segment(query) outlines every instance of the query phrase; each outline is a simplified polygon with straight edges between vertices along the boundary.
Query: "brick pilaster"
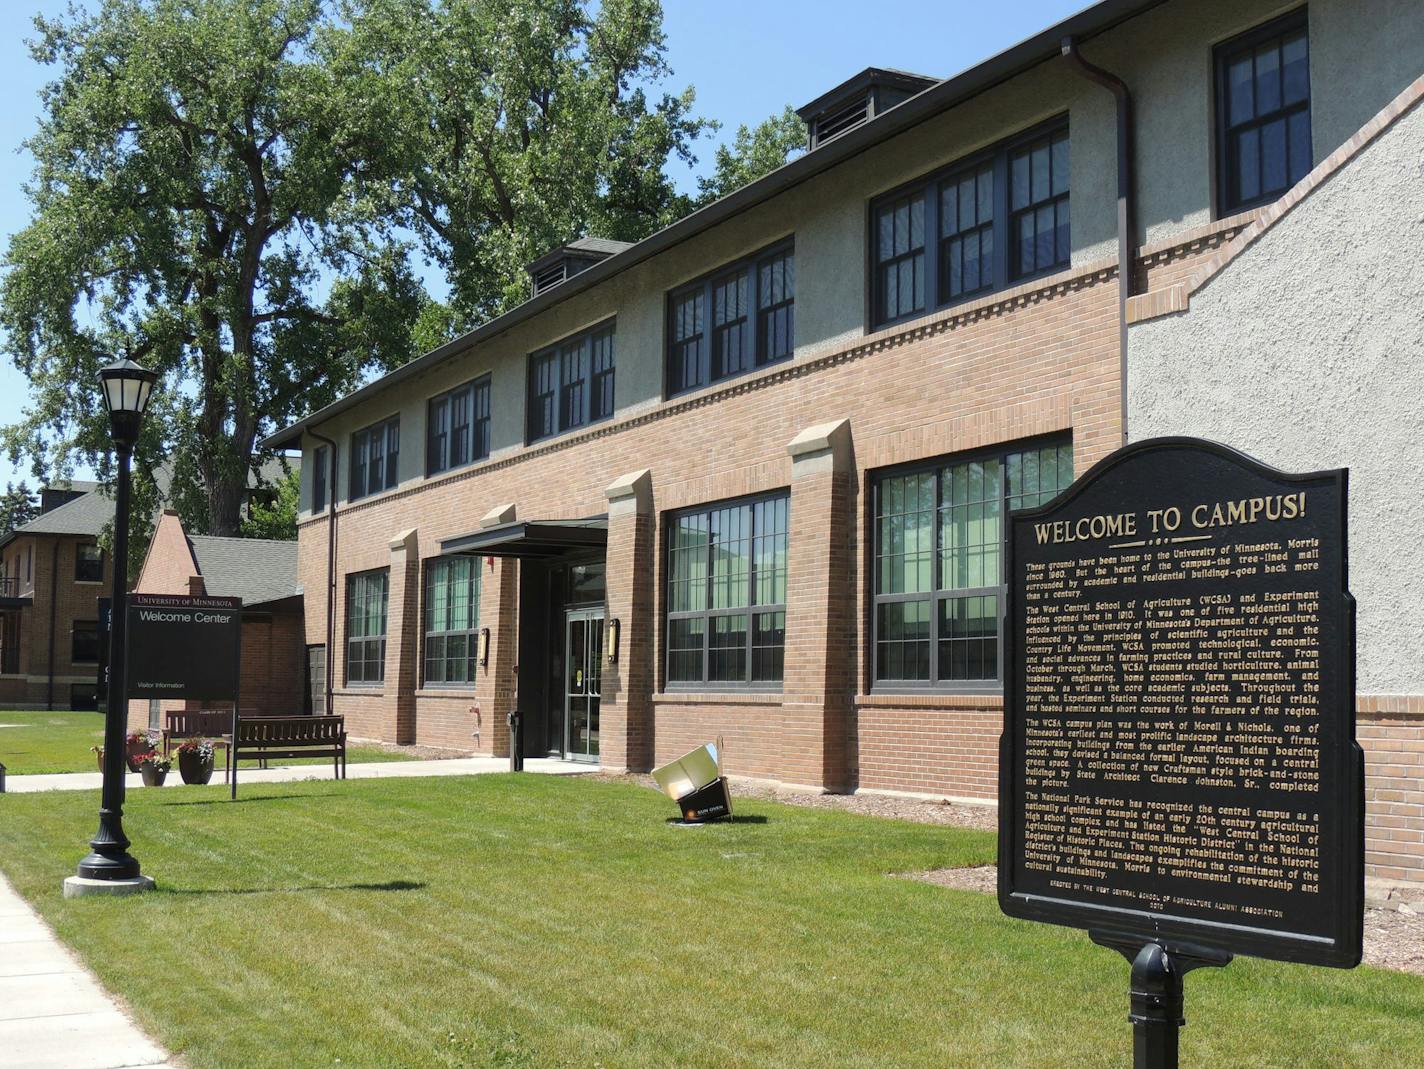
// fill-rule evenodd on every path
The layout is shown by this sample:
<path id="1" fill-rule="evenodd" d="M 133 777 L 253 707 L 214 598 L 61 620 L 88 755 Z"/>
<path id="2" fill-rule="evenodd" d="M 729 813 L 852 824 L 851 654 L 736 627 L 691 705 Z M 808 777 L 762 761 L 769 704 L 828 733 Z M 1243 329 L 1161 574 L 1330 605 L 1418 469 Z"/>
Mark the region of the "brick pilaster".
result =
<path id="1" fill-rule="evenodd" d="M 386 709 L 394 711 L 394 742 L 401 744 L 414 744 L 416 737 L 416 711 L 415 692 L 419 678 L 418 660 L 420 627 L 420 565 L 417 532 L 412 529 L 397 536 L 390 543 L 390 559 L 384 692 Z"/>
<path id="2" fill-rule="evenodd" d="M 782 712 L 781 776 L 786 782 L 843 792 L 851 787 L 851 698 L 854 676 L 854 608 L 852 603 L 854 471 L 849 420 L 808 427 L 787 445 L 792 462 L 788 547 L 787 636 Z"/>
<path id="3" fill-rule="evenodd" d="M 650 470 L 645 469 L 624 475 L 608 487 L 607 614 L 600 722 L 601 765 L 608 770 L 648 771 L 652 766 L 655 623 L 653 606 L 655 524 Z M 616 660 L 607 664 L 617 630 Z"/>
<path id="4" fill-rule="evenodd" d="M 480 666 L 477 687 L 477 696 L 483 720 L 481 752 L 487 749 L 492 756 L 508 755 L 508 729 L 506 718 L 516 699 L 515 668 L 518 656 L 517 608 L 518 574 L 517 562 L 509 558 L 481 558 L 480 626 L 490 630 L 488 663 Z"/>

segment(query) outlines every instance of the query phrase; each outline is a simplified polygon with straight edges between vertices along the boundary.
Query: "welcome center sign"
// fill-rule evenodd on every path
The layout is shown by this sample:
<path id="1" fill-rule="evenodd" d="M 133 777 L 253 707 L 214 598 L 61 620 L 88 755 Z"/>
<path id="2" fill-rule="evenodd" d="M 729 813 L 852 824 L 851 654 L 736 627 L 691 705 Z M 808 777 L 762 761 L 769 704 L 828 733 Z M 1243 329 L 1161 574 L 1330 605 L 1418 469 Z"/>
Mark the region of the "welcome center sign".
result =
<path id="1" fill-rule="evenodd" d="M 130 697 L 237 700 L 241 634 L 241 598 L 163 595 L 134 593 L 128 596 L 127 637 L 127 689 Z"/>

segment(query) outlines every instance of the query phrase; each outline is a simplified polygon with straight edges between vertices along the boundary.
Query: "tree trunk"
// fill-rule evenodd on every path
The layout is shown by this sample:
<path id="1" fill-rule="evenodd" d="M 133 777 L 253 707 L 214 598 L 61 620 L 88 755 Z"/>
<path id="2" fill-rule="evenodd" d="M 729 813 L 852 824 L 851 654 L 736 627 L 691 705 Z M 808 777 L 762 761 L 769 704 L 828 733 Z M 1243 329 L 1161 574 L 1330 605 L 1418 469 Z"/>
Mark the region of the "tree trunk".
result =
<path id="1" fill-rule="evenodd" d="M 234 537 L 239 536 L 242 513 L 242 505 L 246 490 L 246 475 L 245 471 L 234 476 L 222 475 L 208 479 L 206 488 L 209 511 L 210 534 L 217 536 Z"/>

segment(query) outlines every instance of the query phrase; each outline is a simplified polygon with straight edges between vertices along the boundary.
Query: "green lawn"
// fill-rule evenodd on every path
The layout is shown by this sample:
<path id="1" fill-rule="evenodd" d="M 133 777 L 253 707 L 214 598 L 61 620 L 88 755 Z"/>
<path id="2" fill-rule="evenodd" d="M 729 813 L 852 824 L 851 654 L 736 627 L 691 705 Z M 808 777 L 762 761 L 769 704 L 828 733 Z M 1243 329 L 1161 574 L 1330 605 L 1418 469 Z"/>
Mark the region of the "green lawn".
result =
<path id="1" fill-rule="evenodd" d="M 0 727 L 0 762 L 7 766 L 7 775 L 98 771 L 96 758 L 90 747 L 101 745 L 103 740 L 103 715 L 99 713 L 59 711 L 44 712 L 22 711 L 0 711 L 0 725 L 22 725 L 17 727 Z M 348 745 L 348 763 L 396 761 L 413 759 L 411 755 L 379 747 Z M 316 763 L 330 765 L 330 760 L 323 758 L 303 758 L 272 762 L 281 765 Z M 256 762 L 243 759 L 238 766 L 243 768 L 256 766 Z M 215 760 L 220 767 L 225 757 L 220 750 Z"/>
<path id="2" fill-rule="evenodd" d="M 250 785 L 236 804 L 215 787 L 131 793 L 126 825 L 159 891 L 138 898 L 63 900 L 59 891 L 96 825 L 93 793 L 0 796 L 0 867 L 159 1039 L 198 1067 L 550 1067 L 624 1069 L 895 1069 L 1120 1067 L 1129 1061 L 1126 962 L 1076 932 L 1004 919 L 991 898 L 886 876 L 890 872 L 992 861 L 995 841 L 987 834 L 751 801 L 737 807 L 745 821 L 690 830 L 669 825 L 670 803 L 636 785 L 530 775 Z M 1347 972 L 1245 961 L 1189 977 L 1184 1066 L 1404 1068 L 1424 1065 L 1424 979 L 1368 968 Z"/>

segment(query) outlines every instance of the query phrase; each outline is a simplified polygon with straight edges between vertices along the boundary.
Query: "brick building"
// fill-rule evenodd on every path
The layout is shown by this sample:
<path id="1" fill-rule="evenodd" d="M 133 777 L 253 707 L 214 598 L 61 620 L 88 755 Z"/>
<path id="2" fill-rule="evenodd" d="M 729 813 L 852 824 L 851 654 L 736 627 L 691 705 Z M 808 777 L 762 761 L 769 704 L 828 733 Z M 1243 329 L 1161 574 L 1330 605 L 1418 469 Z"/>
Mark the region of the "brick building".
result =
<path id="1" fill-rule="evenodd" d="M 525 752 L 594 760 L 611 769 L 643 769 L 721 734 L 730 771 L 823 790 L 883 789 L 992 800 L 1001 717 L 999 548 L 1005 511 L 1047 500 L 1127 437 L 1129 317 L 1172 305 L 1180 285 L 1274 212 L 1424 71 L 1424 20 L 1389 2 L 1100 2 L 978 66 L 943 81 L 870 68 L 806 106 L 810 151 L 782 168 L 633 246 L 581 238 L 532 264 L 529 301 L 267 439 L 304 455 L 299 567 L 313 680 L 357 735 L 504 751 L 504 713 L 517 704 L 526 719 Z M 1297 269 L 1328 271 L 1331 265 L 1304 257 Z"/>
<path id="2" fill-rule="evenodd" d="M 252 716 L 300 715 L 311 711 L 306 682 L 302 595 L 297 589 L 297 546 L 295 542 L 188 535 L 176 512 L 166 511 L 159 518 L 139 576 L 132 589 L 140 593 L 242 598 L 239 703 L 242 713 Z M 207 708 L 213 703 L 132 699 L 128 710 L 131 728 L 160 730 L 163 709 Z"/>
<path id="3" fill-rule="evenodd" d="M 99 536 L 113 516 L 113 502 L 97 492 L 96 484 L 76 481 L 41 491 L 41 514 L 0 541 L 0 709 L 95 709 L 100 664 L 100 600 L 108 597 L 112 576 L 112 560 L 99 546 Z"/>

